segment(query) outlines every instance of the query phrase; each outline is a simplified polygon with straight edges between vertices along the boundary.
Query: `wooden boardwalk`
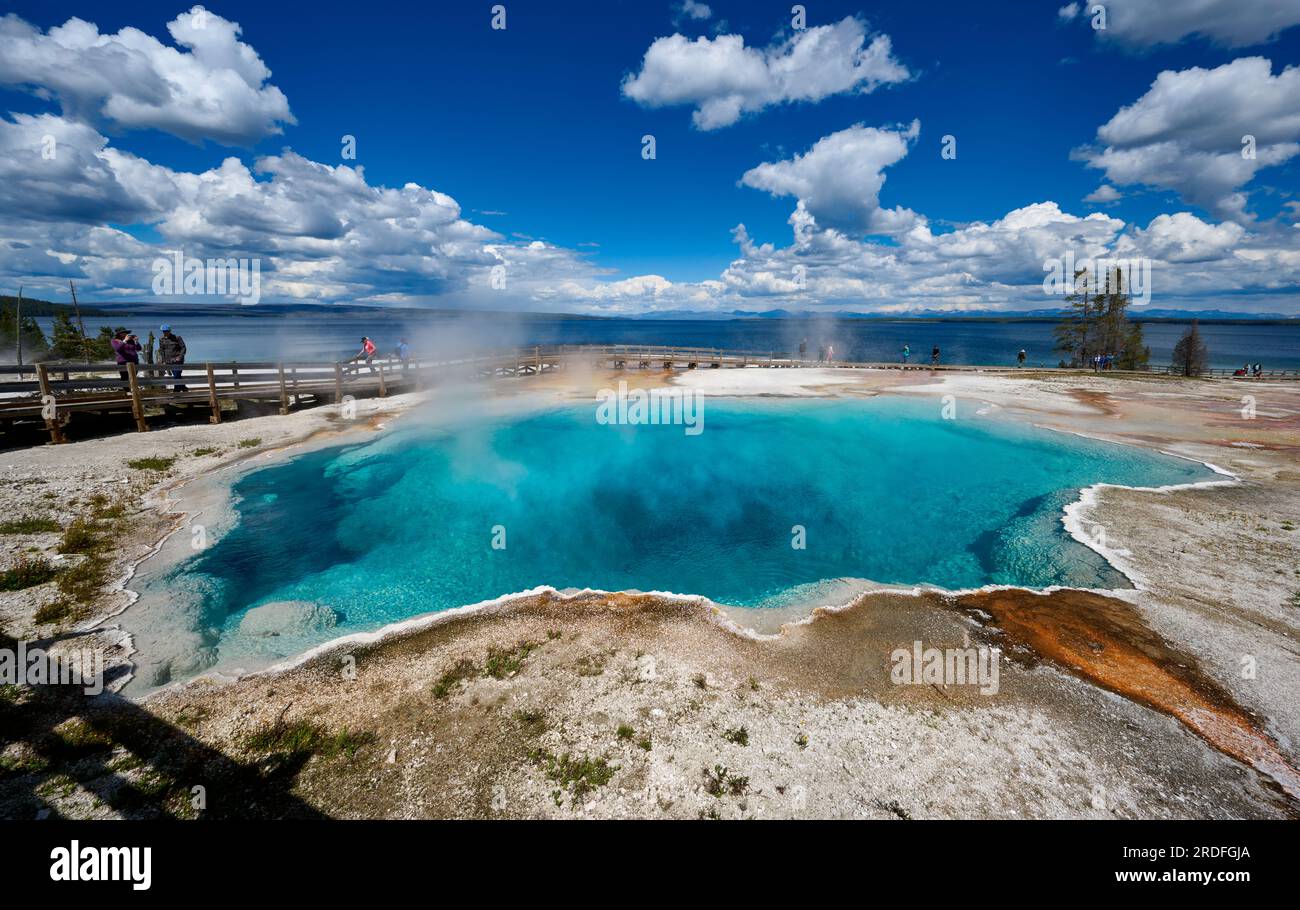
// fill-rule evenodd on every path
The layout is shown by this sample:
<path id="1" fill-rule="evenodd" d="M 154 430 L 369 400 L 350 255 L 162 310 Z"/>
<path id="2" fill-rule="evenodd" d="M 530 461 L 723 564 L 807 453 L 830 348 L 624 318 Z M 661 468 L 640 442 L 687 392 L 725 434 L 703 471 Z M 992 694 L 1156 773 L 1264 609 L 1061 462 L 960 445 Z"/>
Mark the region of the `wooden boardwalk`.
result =
<path id="1" fill-rule="evenodd" d="M 41 423 L 54 444 L 66 441 L 65 427 L 78 415 L 113 416 L 132 422 L 138 432 L 148 431 L 148 414 L 205 411 L 211 423 L 221 423 L 224 408 L 246 406 L 287 414 L 293 408 L 340 402 L 347 397 L 372 397 L 421 390 L 444 382 L 497 377 L 524 377 L 563 369 L 577 362 L 589 368 L 660 370 L 748 368 L 904 369 L 913 371 L 994 372 L 1043 371 L 1037 367 L 948 365 L 923 363 L 821 362 L 786 352 L 731 351 L 709 348 L 626 345 L 530 347 L 443 360 L 376 360 L 371 364 L 352 362 L 213 362 L 174 366 L 101 363 L 43 363 L 35 365 L 0 365 L 0 376 L 13 377 L 0 383 L 0 427 L 8 433 L 25 424 Z M 1260 377 L 1269 380 L 1300 380 L 1300 371 L 1271 370 Z M 1054 371 L 1087 375 L 1093 371 L 1050 368 Z M 1214 370 L 1209 375 L 1230 378 L 1232 370 Z"/>

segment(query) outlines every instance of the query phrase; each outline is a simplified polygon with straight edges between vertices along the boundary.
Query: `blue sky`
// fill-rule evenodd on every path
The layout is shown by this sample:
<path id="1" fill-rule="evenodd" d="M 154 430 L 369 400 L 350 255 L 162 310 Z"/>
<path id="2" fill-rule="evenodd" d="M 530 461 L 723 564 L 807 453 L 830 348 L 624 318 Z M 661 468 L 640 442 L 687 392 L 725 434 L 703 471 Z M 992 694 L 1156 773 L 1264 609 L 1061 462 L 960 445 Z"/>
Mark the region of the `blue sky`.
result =
<path id="1" fill-rule="evenodd" d="M 1070 153 L 1098 141 L 1098 128 L 1144 95 L 1162 71 L 1212 70 L 1242 57 L 1265 55 L 1275 76 L 1300 60 L 1300 27 L 1256 43 L 1191 34 L 1173 43 L 1102 41 L 1081 15 L 1064 20 L 1058 3 L 809 3 L 810 28 L 857 17 L 868 36 L 886 35 L 907 79 L 872 90 L 835 93 L 816 101 L 772 104 L 720 129 L 697 129 L 690 104 L 644 105 L 624 96 L 622 82 L 637 73 L 652 42 L 678 32 L 690 39 L 738 34 L 753 49 L 790 38 L 790 2 L 709 2 L 710 16 L 692 19 L 670 2 L 507 3 L 507 29 L 492 30 L 490 3 L 389 4 L 320 2 L 309 5 L 232 2 L 208 6 L 231 23 L 271 71 L 268 83 L 282 91 L 296 121 L 240 146 L 182 139 L 158 128 L 124 128 L 107 116 L 89 119 L 112 147 L 176 172 L 203 173 L 235 154 L 251 168 L 259 156 L 292 152 L 323 165 L 361 165 L 368 185 L 398 188 L 411 181 L 454 198 L 466 220 L 497 233 L 509 244 L 541 239 L 597 269 L 581 280 L 614 281 L 653 274 L 681 284 L 715 281 L 740 254 L 731 232 L 741 222 L 757 244 L 790 245 L 794 195 L 778 197 L 739 182 L 749 169 L 806 152 L 820 139 L 855 125 L 898 129 L 919 120 L 919 133 L 904 156 L 884 169 L 881 207 L 901 206 L 923 216 L 936 236 L 1048 200 L 1078 218 L 1097 211 L 1139 229 L 1164 213 L 1187 212 L 1211 226 L 1224 218 L 1176 187 L 1136 183 L 1119 187 L 1123 197 L 1110 205 L 1084 201 L 1107 175 Z M 133 26 L 170 45 L 167 26 L 185 4 L 17 2 L 5 8 L 43 32 L 75 16 L 91 21 L 105 35 Z M 1292 216 L 1285 205 L 1300 187 L 1300 156 L 1288 156 L 1248 182 L 1250 216 L 1258 223 Z M 34 115 L 60 111 L 58 102 L 12 82 L 0 91 L 1 110 Z M 164 243 L 167 229 L 146 218 L 104 221 L 149 244 Z M 1279 288 L 1294 287 L 1293 272 L 1260 298 L 1276 309 Z M 341 160 L 341 136 L 356 136 L 357 159 Z M 640 156 L 644 133 L 656 138 L 656 160 Z M 956 159 L 939 155 L 944 135 L 956 137 Z M 886 249 L 900 238 L 876 233 L 870 241 Z"/>

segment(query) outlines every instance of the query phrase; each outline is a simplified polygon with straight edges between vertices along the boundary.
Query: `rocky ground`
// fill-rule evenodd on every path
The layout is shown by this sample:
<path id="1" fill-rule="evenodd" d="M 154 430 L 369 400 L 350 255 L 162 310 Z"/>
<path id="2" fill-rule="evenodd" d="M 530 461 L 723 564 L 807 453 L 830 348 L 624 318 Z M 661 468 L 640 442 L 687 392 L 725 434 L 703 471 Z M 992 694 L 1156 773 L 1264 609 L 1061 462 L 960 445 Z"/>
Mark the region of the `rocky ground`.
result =
<path id="1" fill-rule="evenodd" d="M 743 635 L 705 604 L 613 595 L 540 593 L 470 615 L 433 620 L 374 642 L 345 642 L 295 667 L 236 680 L 207 680 L 170 688 L 144 702 L 0 686 L 0 814 L 13 817 L 195 815 L 394 817 L 1274 817 L 1295 815 L 1297 758 L 1300 607 L 1300 394 L 1286 386 L 1099 376 L 863 373 L 851 383 L 828 371 L 762 371 L 760 394 L 772 394 L 773 375 L 796 376 L 800 393 L 956 395 L 1019 419 L 1163 449 L 1216 464 L 1242 478 L 1239 485 L 1158 493 L 1102 488 L 1077 519 L 1106 527 L 1106 553 L 1138 586 L 1111 599 L 1078 593 L 971 595 L 881 593 L 769 636 Z M 5 554 L 104 560 L 105 594 L 72 604 L 57 581 L 0 596 L 0 626 L 12 638 L 80 643 L 94 633 L 126 656 L 112 616 L 126 606 L 129 568 L 184 518 L 185 479 L 237 458 L 263 458 L 320 433 L 373 432 L 411 402 L 394 398 L 359 402 L 359 427 L 343 428 L 329 409 L 0 454 L 0 483 L 19 518 L 46 518 L 60 529 L 0 535 Z M 890 651 L 917 639 L 942 647 L 997 646 L 1006 653 L 996 694 L 968 686 L 896 685 L 890 678 Z M 57 553 L 77 517 L 97 541 L 90 552 Z M 580 395 L 576 377 L 542 377 L 531 388 Z M 142 456 L 175 460 L 165 467 L 128 467 Z M 42 605 L 67 605 L 50 623 L 36 618 Z M 727 371 L 728 390 L 751 371 Z M 1253 397 L 1253 417 L 1242 416 L 1244 394 Z"/>

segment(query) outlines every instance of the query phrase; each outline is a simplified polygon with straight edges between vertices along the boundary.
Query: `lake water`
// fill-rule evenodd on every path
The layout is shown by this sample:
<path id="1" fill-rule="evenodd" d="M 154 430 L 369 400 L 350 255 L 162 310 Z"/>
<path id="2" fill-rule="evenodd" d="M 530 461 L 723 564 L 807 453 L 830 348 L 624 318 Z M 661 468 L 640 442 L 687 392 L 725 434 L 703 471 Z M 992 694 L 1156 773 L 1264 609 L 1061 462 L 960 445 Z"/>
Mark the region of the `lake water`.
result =
<path id="1" fill-rule="evenodd" d="M 449 317 L 384 313 L 374 317 L 325 314 L 306 316 L 184 316 L 165 319 L 187 340 L 190 361 L 345 360 L 357 352 L 362 334 L 373 337 L 383 352 L 392 351 L 400 337 L 407 336 L 418 354 L 450 354 L 468 350 L 539 344 L 662 344 L 762 351 L 794 351 L 805 338 L 812 357 L 821 345 L 832 345 L 837 360 L 898 361 L 904 343 L 911 347 L 913 361 L 928 361 L 932 346 L 939 345 L 945 364 L 1014 365 L 1017 352 L 1024 347 L 1029 366 L 1056 366 L 1060 358 L 1052 349 L 1052 324 L 1037 322 L 993 323 L 799 319 L 689 320 L 579 319 L 561 318 L 523 319 L 502 314 Z M 1276 369 L 1300 369 L 1300 325 L 1202 325 L 1213 367 L 1236 368 L 1249 361 Z M 1168 364 L 1175 344 L 1187 327 L 1181 324 L 1153 323 L 1143 326 L 1153 365 Z M 144 338 L 163 318 L 89 318 L 88 331 L 104 322 L 127 326 Z M 49 335 L 50 319 L 38 320 Z"/>
<path id="2" fill-rule="evenodd" d="M 943 419 L 937 401 L 880 396 L 869 400 L 706 400 L 704 432 L 688 436 L 682 426 L 610 426 L 597 422 L 594 402 L 506 418 L 466 418 L 446 427 L 416 426 L 358 444 L 317 450 L 245 475 L 235 484 L 237 523 L 199 555 L 144 581 L 145 600 L 163 605 L 150 615 L 127 613 L 123 622 L 184 623 L 189 650 L 222 667 L 265 665 L 329 638 L 542 585 L 667 591 L 704 595 L 721 604 L 757 608 L 808 605 L 849 580 L 964 588 L 993 584 L 1118 587 L 1126 582 L 1096 554 L 1066 535 L 1061 510 L 1085 486 L 1101 481 L 1144 486 L 1202 481 L 1215 475 L 1193 462 L 976 415 L 961 405 L 954 420 Z M 250 628 L 250 609 L 286 602 L 316 605 L 270 635 L 262 613 Z M 157 654 L 161 631 L 139 637 L 146 660 L 172 660 Z M 171 671 L 145 667 L 142 678 L 164 681 Z M 176 665 L 193 667 L 194 653 L 176 656 Z"/>

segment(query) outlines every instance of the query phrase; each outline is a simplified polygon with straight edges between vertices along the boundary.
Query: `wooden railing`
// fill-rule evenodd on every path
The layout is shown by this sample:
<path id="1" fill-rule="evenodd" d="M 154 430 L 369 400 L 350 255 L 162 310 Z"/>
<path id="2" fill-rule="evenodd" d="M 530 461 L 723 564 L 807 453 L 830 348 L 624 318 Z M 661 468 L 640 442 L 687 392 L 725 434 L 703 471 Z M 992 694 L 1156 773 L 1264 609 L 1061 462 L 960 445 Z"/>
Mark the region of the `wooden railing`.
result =
<path id="1" fill-rule="evenodd" d="M 147 430 L 146 409 L 152 407 L 207 406 L 211 423 L 221 422 L 221 400 L 263 400 L 277 403 L 280 413 L 288 414 L 291 400 L 303 394 L 340 400 L 350 391 L 388 393 L 390 387 L 414 385 L 431 372 L 432 364 L 378 359 L 371 364 L 361 364 L 359 369 L 345 363 L 219 362 L 180 365 L 93 363 L 45 363 L 23 367 L 0 365 L 0 374 L 17 375 L 16 380 L 0 382 L 0 420 L 41 417 L 54 442 L 63 442 L 62 423 L 77 411 L 130 411 L 139 431 Z"/>
<path id="2" fill-rule="evenodd" d="M 1300 369 L 1262 369 L 1257 376 L 1252 370 L 1242 373 L 1230 368 L 1207 368 L 1195 374 L 1196 378 L 1268 379 L 1296 380 L 1300 378 Z M 1170 366 L 1151 366 L 1145 371 L 1169 375 L 1182 376 L 1185 372 L 1181 369 Z"/>
<path id="3" fill-rule="evenodd" d="M 727 350 L 717 348 L 644 345 L 564 345 L 540 346 L 435 359 L 316 362 L 230 361 L 179 365 L 51 362 L 23 366 L 0 364 L 0 377 L 15 377 L 0 383 L 0 421 L 43 419 L 53 441 L 63 442 L 62 425 L 75 411 L 130 413 L 139 431 L 147 431 L 146 410 L 151 408 L 198 407 L 210 409 L 210 422 L 221 423 L 221 401 L 258 400 L 275 404 L 283 415 L 299 397 L 338 401 L 351 393 L 388 395 L 393 389 L 416 390 L 447 376 L 524 376 L 562 367 L 571 359 L 600 367 L 619 368 L 806 367 L 1015 372 L 1017 367 L 821 361 L 792 352 Z M 1259 379 L 1300 379 L 1300 370 L 1263 370 Z M 1215 369 L 1201 375 L 1232 378 L 1233 370 Z M 1169 367 L 1152 367 L 1149 373 L 1174 373 Z M 1093 372 L 1085 368 L 1071 371 L 1084 374 Z"/>

